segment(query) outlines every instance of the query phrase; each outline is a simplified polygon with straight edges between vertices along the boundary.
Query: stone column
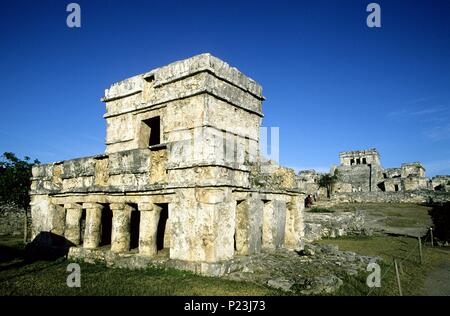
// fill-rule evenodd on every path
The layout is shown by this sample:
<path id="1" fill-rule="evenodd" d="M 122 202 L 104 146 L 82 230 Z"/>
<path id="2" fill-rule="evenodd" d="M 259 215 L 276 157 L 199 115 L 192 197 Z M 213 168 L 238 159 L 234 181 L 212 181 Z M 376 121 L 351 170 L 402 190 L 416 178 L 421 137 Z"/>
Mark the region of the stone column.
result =
<path id="1" fill-rule="evenodd" d="M 259 253 L 261 249 L 262 229 L 263 201 L 259 198 L 253 196 L 237 204 L 236 209 L 236 235 L 235 233 L 236 251 L 236 255 L 250 255 Z"/>
<path id="2" fill-rule="evenodd" d="M 292 250 L 299 250 L 303 249 L 304 235 L 304 224 L 303 220 L 304 202 L 305 195 L 301 195 L 299 196 L 292 196 L 291 201 L 287 203 L 286 212 L 286 219 L 285 234 L 284 239 L 285 247 Z"/>
<path id="3" fill-rule="evenodd" d="M 160 217 L 161 207 L 155 204 L 151 203 L 138 203 L 138 208 L 141 213 L 140 221 L 139 242 L 139 253 L 143 255 L 152 256 L 156 255 L 157 251 L 157 230 Z"/>
<path id="4" fill-rule="evenodd" d="M 264 203 L 263 216 L 263 222 L 262 247 L 266 249 L 276 249 L 282 247 L 284 243 L 285 235 L 286 213 L 286 203 L 281 200 L 274 200 Z"/>
<path id="5" fill-rule="evenodd" d="M 113 213 L 112 226 L 111 247 L 111 251 L 116 253 L 123 252 L 128 252 L 130 249 L 130 224 L 131 214 L 132 208 L 128 205 L 124 203 L 114 203 L 109 205 Z"/>
<path id="6" fill-rule="evenodd" d="M 71 242 L 76 245 L 80 245 L 80 239 L 81 231 L 80 222 L 82 214 L 82 205 L 75 203 L 69 203 L 63 205 L 66 210 L 66 219 L 65 230 L 64 234 L 65 238 Z"/>
<path id="7" fill-rule="evenodd" d="M 101 217 L 103 206 L 97 203 L 83 203 L 83 208 L 86 209 L 86 226 L 85 230 L 83 247 L 91 249 L 99 247 L 101 236 Z"/>

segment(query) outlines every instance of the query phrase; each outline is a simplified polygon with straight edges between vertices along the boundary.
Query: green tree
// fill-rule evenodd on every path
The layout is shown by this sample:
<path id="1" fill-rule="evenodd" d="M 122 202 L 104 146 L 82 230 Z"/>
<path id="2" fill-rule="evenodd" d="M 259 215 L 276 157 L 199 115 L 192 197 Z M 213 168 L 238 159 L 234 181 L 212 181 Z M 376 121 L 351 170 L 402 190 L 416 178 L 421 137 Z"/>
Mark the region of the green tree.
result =
<path id="1" fill-rule="evenodd" d="M 31 169 L 34 164 L 39 164 L 38 159 L 31 162 L 29 157 L 25 156 L 23 160 L 19 159 L 14 153 L 6 152 L 0 157 L 0 203 L 13 203 L 21 208 L 28 209 L 30 201 L 29 194 L 32 174 Z"/>
<path id="2" fill-rule="evenodd" d="M 333 175 L 332 175 L 328 173 L 326 174 L 321 175 L 321 176 L 318 181 L 319 188 L 326 188 L 327 192 L 327 198 L 330 198 L 333 188 L 334 184 L 338 181 L 338 172 L 336 169 Z"/>

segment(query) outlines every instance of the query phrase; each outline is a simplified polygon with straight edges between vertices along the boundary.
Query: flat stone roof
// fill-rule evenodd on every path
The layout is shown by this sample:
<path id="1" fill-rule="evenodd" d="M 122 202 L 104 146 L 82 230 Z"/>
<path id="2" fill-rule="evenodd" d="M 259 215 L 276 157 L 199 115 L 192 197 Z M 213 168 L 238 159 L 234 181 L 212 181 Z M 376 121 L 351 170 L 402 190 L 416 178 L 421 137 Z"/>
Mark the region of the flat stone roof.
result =
<path id="1" fill-rule="evenodd" d="M 227 82 L 249 93 L 259 99 L 263 100 L 262 91 L 262 87 L 256 81 L 245 75 L 236 68 L 231 66 L 227 63 L 218 58 L 213 56 L 209 53 L 205 53 L 182 60 L 174 62 L 162 67 L 156 68 L 143 74 L 137 75 L 115 83 L 110 86 L 110 88 L 105 90 L 105 95 L 101 101 L 105 101 L 134 94 L 142 91 L 145 80 L 153 80 L 155 88 L 157 88 L 170 83 L 201 72 L 209 72 L 218 78 Z"/>

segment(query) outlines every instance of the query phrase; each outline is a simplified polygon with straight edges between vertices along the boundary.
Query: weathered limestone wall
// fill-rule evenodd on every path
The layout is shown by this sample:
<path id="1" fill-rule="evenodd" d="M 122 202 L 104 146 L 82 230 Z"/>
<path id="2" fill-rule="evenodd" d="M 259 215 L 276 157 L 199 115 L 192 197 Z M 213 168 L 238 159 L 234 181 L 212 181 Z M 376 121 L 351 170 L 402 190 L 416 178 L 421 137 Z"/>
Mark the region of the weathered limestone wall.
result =
<path id="1" fill-rule="evenodd" d="M 286 206 L 286 216 L 285 237 L 284 246 L 288 249 L 299 251 L 299 250 L 303 249 L 305 238 L 305 234 L 304 227 L 305 229 L 304 216 L 304 203 L 305 195 L 295 195 L 290 197 L 287 201 Z"/>
<path id="2" fill-rule="evenodd" d="M 436 176 L 432 178 L 432 182 L 431 184 L 433 189 L 439 191 L 450 192 L 450 176 Z"/>
<path id="3" fill-rule="evenodd" d="M 341 166 L 347 166 L 363 164 L 367 164 L 380 165 L 380 159 L 379 154 L 376 149 L 371 149 L 367 150 L 359 150 L 339 153 Z"/>
<path id="4" fill-rule="evenodd" d="M 386 179 L 384 182 L 385 191 L 388 192 L 404 191 L 403 183 L 401 178 L 393 178 L 389 179 Z"/>
<path id="5" fill-rule="evenodd" d="M 51 164 L 47 164 L 37 165 L 33 167 L 32 172 L 33 176 L 31 189 L 33 194 L 79 193 L 98 192 L 104 191 L 111 192 L 138 191 L 148 190 L 154 187 L 154 185 L 160 185 L 165 180 L 165 171 L 158 170 L 162 162 L 154 161 L 152 166 L 151 151 L 147 149 L 136 149 L 138 150 L 124 151 L 107 155 L 82 158 Z M 151 181 L 153 177 L 160 181 Z M 155 175 L 159 171 L 160 177 Z"/>
<path id="6" fill-rule="evenodd" d="M 341 166 L 337 167 L 339 174 L 339 181 L 335 187 L 336 192 L 368 192 L 370 189 L 370 178 L 371 170 L 369 166 L 365 165 L 358 165 L 356 166 Z"/>
<path id="7" fill-rule="evenodd" d="M 425 177 L 425 170 L 422 165 L 418 162 L 414 163 L 406 163 L 402 164 L 401 169 L 401 177 L 404 178 L 411 176 L 421 177 Z"/>
<path id="8" fill-rule="evenodd" d="M 50 202 L 50 197 L 47 195 L 32 195 L 30 204 L 31 208 L 32 226 L 32 234 L 31 239 L 33 239 L 41 232 L 50 232 L 62 236 L 64 232 L 65 218 L 64 209 Z"/>
<path id="9" fill-rule="evenodd" d="M 41 232 L 51 232 L 63 236 L 77 248 L 70 253 L 90 256 L 95 250 L 105 252 L 112 257 L 139 252 L 140 257 L 154 258 L 162 248 L 168 249 L 170 259 L 179 262 L 189 262 L 202 272 L 211 271 L 236 255 L 252 255 L 264 249 L 287 248 L 297 250 L 301 249 L 304 235 L 302 214 L 304 197 L 298 190 L 294 171 L 259 159 L 259 131 L 262 115 L 262 89 L 257 83 L 222 61 L 208 54 L 202 54 L 116 83 L 106 90 L 103 100 L 106 104 L 106 154 L 33 167 L 31 210 L 35 235 Z"/>
<path id="10" fill-rule="evenodd" d="M 0 204 L 0 236 L 23 236 L 25 228 L 25 210 L 13 204 Z M 28 218 L 27 223 L 28 225 L 27 230 L 30 234 L 31 230 L 31 214 L 27 211 L 27 216 Z"/>
<path id="11" fill-rule="evenodd" d="M 400 178 L 401 176 L 401 168 L 387 168 L 383 170 L 383 177 L 386 178 Z"/>
<path id="12" fill-rule="evenodd" d="M 407 178 L 403 179 L 403 186 L 405 191 L 411 191 L 423 189 L 432 189 L 428 178 L 423 177 L 419 177 L 409 176 Z"/>
<path id="13" fill-rule="evenodd" d="M 236 203 L 232 198 L 232 194 L 229 188 L 194 188 L 190 189 L 184 189 L 177 191 L 176 195 L 172 204 L 170 204 L 169 217 L 171 220 L 171 240 L 170 259 L 176 259 L 197 262 L 213 262 L 230 259 L 234 256 L 235 213 Z"/>
<path id="14" fill-rule="evenodd" d="M 148 73 L 130 78 L 113 85 L 106 91 L 103 100 L 107 105 L 107 112 L 105 116 L 107 123 L 107 154 L 119 150 L 139 148 L 139 139 L 137 139 L 142 120 L 154 116 L 161 116 L 162 127 L 161 136 L 162 143 L 171 141 L 170 133 L 202 126 L 213 126 L 220 130 L 229 131 L 232 126 L 235 134 L 258 141 L 259 135 L 259 129 L 263 96 L 261 87 L 252 80 L 222 61 L 208 54 L 202 54 L 189 59 L 173 63 L 162 68 L 155 69 Z M 146 117 L 141 116 L 144 110 Z"/>
<path id="15" fill-rule="evenodd" d="M 336 203 L 345 203 L 349 202 L 364 203 L 362 202 L 375 203 L 426 203 L 430 202 L 430 198 L 434 202 L 444 202 L 450 200 L 450 193 L 446 192 L 441 192 L 426 190 L 420 190 L 416 191 L 412 191 L 408 192 L 404 191 L 396 192 L 366 192 L 344 193 L 337 193 L 332 196 L 332 201 Z"/>
<path id="16" fill-rule="evenodd" d="M 286 205 L 285 201 L 277 200 L 270 201 L 264 201 L 263 210 L 262 237 L 262 248 L 269 249 L 275 249 L 279 248 L 283 246 L 285 241 L 286 212 Z"/>
<path id="17" fill-rule="evenodd" d="M 250 255 L 255 254 L 261 251 L 262 243 L 263 215 L 262 217 L 264 204 L 260 197 L 256 195 L 249 198 L 243 201 L 238 201 L 236 208 L 236 253 L 239 255 Z"/>
<path id="18" fill-rule="evenodd" d="M 365 226 L 365 219 L 362 212 L 347 212 L 325 213 L 314 213 L 306 211 L 304 214 L 305 220 L 305 241 L 311 242 L 325 238 L 333 238 L 351 235 L 367 235 L 371 233 Z"/>

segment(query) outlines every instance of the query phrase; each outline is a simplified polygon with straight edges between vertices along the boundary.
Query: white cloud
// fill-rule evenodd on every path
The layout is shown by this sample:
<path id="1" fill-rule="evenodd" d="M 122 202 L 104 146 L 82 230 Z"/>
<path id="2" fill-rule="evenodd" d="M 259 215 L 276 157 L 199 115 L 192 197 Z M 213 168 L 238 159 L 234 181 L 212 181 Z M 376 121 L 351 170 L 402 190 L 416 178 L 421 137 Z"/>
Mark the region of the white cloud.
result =
<path id="1" fill-rule="evenodd" d="M 427 129 L 422 132 L 424 136 L 432 141 L 440 141 L 450 139 L 450 123 L 446 125 L 434 126 Z"/>

